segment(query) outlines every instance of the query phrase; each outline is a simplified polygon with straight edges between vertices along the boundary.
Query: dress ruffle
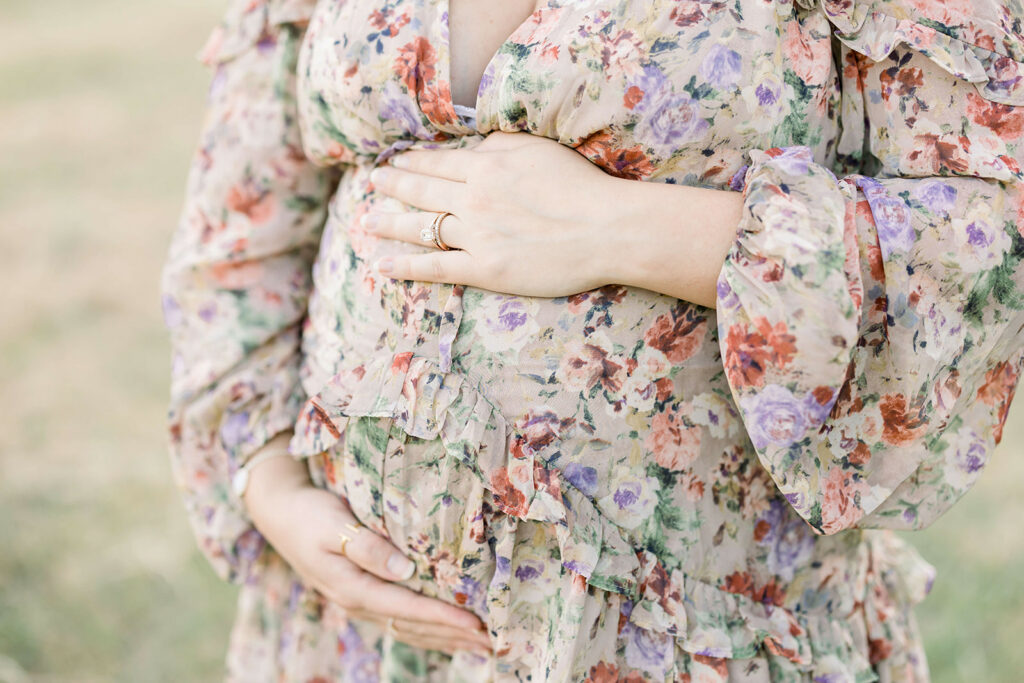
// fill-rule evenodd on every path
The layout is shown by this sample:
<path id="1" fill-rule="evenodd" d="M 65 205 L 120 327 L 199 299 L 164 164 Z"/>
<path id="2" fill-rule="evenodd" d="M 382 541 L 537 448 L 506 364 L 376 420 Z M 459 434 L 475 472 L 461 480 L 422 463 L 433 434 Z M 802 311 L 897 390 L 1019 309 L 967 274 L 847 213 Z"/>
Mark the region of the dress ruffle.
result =
<path id="1" fill-rule="evenodd" d="M 234 58 L 264 37 L 271 27 L 289 23 L 307 23 L 311 17 L 317 0 L 232 0 L 224 14 L 221 22 L 210 34 L 197 56 L 200 61 L 209 66 Z"/>
<path id="2" fill-rule="evenodd" d="M 979 93 L 987 99 L 1007 105 L 1024 105 L 1024 64 L 1008 54 L 965 41 L 943 32 L 931 24 L 912 17 L 899 17 L 885 11 L 884 3 L 864 1 L 855 2 L 831 0 L 796 0 L 797 4 L 809 10 L 820 5 L 826 16 L 836 27 L 836 37 L 850 48 L 876 61 L 884 60 L 899 44 L 904 44 L 925 56 L 950 73 L 975 85 Z M 974 36 L 984 36 L 994 47 L 1014 43 L 1014 38 L 993 23 L 979 21 L 971 26 Z"/>
<path id="3" fill-rule="evenodd" d="M 890 641 L 910 638 L 911 626 L 897 623 L 908 606 L 925 597 L 933 571 L 913 550 L 900 544 L 882 551 L 872 539 L 863 543 L 863 584 L 855 587 L 851 614 L 838 615 L 824 611 L 802 612 L 759 602 L 747 596 L 732 593 L 675 569 L 669 573 L 651 552 L 633 547 L 624 531 L 601 513 L 597 505 L 546 462 L 560 447 L 557 439 L 535 451 L 466 376 L 442 371 L 434 360 L 407 352 L 382 357 L 336 374 L 306 405 L 297 422 L 290 449 L 294 456 L 314 456 L 336 445 L 349 417 L 387 417 L 409 435 L 424 439 L 440 439 L 447 453 L 475 474 L 492 495 L 494 506 L 513 518 L 554 524 L 564 569 L 582 576 L 590 586 L 626 596 L 633 604 L 629 619 L 637 627 L 674 636 L 678 647 L 694 655 L 734 659 L 763 655 L 779 659 L 779 665 L 837 681 L 872 681 L 886 661 L 869 659 L 871 640 L 886 638 Z M 902 680 L 896 673 L 886 680 Z"/>

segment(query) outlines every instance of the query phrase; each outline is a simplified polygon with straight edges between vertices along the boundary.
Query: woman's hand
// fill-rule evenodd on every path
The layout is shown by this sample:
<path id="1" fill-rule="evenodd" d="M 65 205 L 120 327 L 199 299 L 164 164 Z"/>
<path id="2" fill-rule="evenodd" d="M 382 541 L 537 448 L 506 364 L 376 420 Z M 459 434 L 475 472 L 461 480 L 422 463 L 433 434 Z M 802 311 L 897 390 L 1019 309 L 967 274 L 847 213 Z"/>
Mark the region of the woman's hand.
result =
<path id="1" fill-rule="evenodd" d="M 397 213 L 371 212 L 364 219 L 364 227 L 377 235 L 423 245 L 419 234 L 440 210 L 453 213 L 442 222 L 442 240 L 457 250 L 384 259 L 376 265 L 382 274 L 399 279 L 465 284 L 498 292 L 543 297 L 569 295 L 608 284 L 607 277 L 613 273 L 614 247 L 610 242 L 613 233 L 601 200 L 617 190 L 620 180 L 607 175 L 579 153 L 555 141 L 529 134 L 494 132 L 472 149 L 407 151 L 392 158 L 392 169 L 382 165 L 370 177 L 377 190 L 424 211 Z"/>
<path id="2" fill-rule="evenodd" d="M 541 297 L 566 296 L 612 283 L 639 287 L 709 307 L 716 305 L 716 282 L 727 253 L 735 240 L 744 202 L 740 192 L 624 179 L 606 174 L 579 153 L 551 139 L 524 133 L 494 132 L 472 149 L 405 151 L 391 158 L 394 168 L 378 167 L 370 176 L 376 189 L 420 210 L 400 213 L 370 212 L 363 217 L 364 228 L 378 235 L 422 245 L 421 230 L 429 226 L 438 211 L 452 212 L 442 223 L 441 238 L 457 250 L 384 258 L 376 266 L 383 275 L 398 279 L 464 284 L 503 293 Z"/>
<path id="3" fill-rule="evenodd" d="M 442 601 L 426 597 L 393 582 L 408 579 L 415 569 L 414 564 L 384 538 L 363 527 L 355 533 L 345 525 L 357 521 L 343 500 L 333 493 L 313 486 L 308 479 L 304 464 L 288 456 L 269 458 L 253 469 L 244 501 L 254 524 L 305 583 L 345 609 L 351 617 L 386 624 L 391 618 L 396 639 L 417 647 L 452 653 L 459 648 L 489 655 L 492 648 L 482 622 L 471 613 Z M 350 537 L 343 555 L 339 554 L 341 542 L 339 531 Z"/>

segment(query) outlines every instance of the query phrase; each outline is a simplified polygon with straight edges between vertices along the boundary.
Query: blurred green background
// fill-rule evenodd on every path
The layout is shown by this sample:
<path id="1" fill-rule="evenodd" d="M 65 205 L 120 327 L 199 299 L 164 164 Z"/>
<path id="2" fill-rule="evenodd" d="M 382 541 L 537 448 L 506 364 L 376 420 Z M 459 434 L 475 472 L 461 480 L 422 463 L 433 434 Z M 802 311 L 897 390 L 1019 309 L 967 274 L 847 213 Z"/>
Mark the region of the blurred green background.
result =
<path id="1" fill-rule="evenodd" d="M 193 58 L 222 11 L 223 0 L 91 0 L 0 0 L 0 639 L 0 683 L 27 681 L 219 681 L 233 611 L 234 589 L 219 581 L 195 548 L 171 476 L 163 437 L 169 351 L 159 312 L 158 273 L 181 202 L 188 159 L 196 142 L 208 74 Z M 1018 402 L 1002 445 L 976 489 L 934 526 L 912 538 L 940 572 L 933 594 L 919 610 L 935 681 L 1024 681 L 1024 507 L 1024 401 Z"/>

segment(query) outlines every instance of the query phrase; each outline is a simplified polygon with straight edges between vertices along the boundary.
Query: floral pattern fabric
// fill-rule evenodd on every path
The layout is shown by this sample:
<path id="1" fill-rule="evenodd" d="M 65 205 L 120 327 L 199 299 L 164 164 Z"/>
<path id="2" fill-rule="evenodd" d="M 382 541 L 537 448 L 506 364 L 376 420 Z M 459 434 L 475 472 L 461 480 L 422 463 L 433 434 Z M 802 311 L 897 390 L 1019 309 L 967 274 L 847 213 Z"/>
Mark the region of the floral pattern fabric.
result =
<path id="1" fill-rule="evenodd" d="M 923 681 L 928 675 L 911 609 L 931 588 L 933 569 L 889 530 L 924 527 L 972 487 L 998 440 L 1024 361 L 1024 222 L 1020 164 L 1024 151 L 1024 5 L 992 0 L 770 0 L 732 3 L 685 0 L 549 0 L 515 30 L 489 61 L 470 117 L 450 99 L 446 0 L 234 0 L 202 53 L 214 72 L 207 115 L 162 284 L 174 355 L 170 422 L 173 468 L 201 548 L 221 577 L 242 587 L 228 658 L 228 679 L 243 681 Z M 614 176 L 743 192 L 744 212 L 720 275 L 716 310 L 619 284 L 554 300 L 505 295 L 468 287 L 388 280 L 369 268 L 379 257 L 421 249 L 363 232 L 357 219 L 370 210 L 403 208 L 371 185 L 369 171 L 403 148 L 470 147 L 495 130 L 530 132 L 570 146 Z M 230 487 L 231 475 L 268 439 L 292 429 L 291 454 L 306 459 L 313 482 L 344 497 L 362 522 L 402 548 L 418 565 L 407 586 L 474 611 L 490 627 L 494 657 L 418 651 L 345 614 L 306 586 L 258 532 Z"/>

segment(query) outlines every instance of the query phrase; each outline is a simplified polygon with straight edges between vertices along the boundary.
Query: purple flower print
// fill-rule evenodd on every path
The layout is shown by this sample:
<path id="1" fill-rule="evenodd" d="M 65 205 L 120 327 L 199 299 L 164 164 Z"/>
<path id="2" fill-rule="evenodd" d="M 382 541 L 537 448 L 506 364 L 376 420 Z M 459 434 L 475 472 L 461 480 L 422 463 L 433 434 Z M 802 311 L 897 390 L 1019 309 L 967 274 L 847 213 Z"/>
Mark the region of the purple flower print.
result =
<path id="1" fill-rule="evenodd" d="M 994 237 L 988 229 L 986 224 L 976 221 L 967 225 L 965 229 L 967 237 L 968 244 L 977 249 L 987 248 L 993 243 Z"/>
<path id="2" fill-rule="evenodd" d="M 163 317 L 165 324 L 168 328 L 173 328 L 182 324 L 184 316 L 179 305 L 175 299 L 168 295 L 162 295 L 162 305 Z"/>
<path id="3" fill-rule="evenodd" d="M 649 63 L 643 67 L 643 71 L 639 75 L 634 78 L 630 79 L 628 84 L 630 88 L 636 88 L 643 92 L 644 96 L 635 105 L 634 110 L 639 113 L 646 112 L 651 99 L 650 95 L 662 91 L 666 86 L 666 77 L 655 64 Z"/>
<path id="4" fill-rule="evenodd" d="M 675 93 L 667 80 L 655 93 L 648 93 L 649 99 L 636 130 L 636 138 L 667 157 L 672 155 L 685 143 L 698 139 L 709 129 L 709 123 L 701 117 L 699 103 L 685 92 Z"/>
<path id="5" fill-rule="evenodd" d="M 511 565 L 510 558 L 498 554 L 495 558 L 495 571 L 492 583 L 492 585 L 504 583 L 509 578 L 511 571 Z"/>
<path id="6" fill-rule="evenodd" d="M 758 102 L 761 107 L 768 108 L 776 104 L 781 95 L 782 83 L 775 81 L 766 81 L 761 83 L 756 87 L 755 92 Z"/>
<path id="7" fill-rule="evenodd" d="M 218 312 L 218 308 L 215 302 L 210 302 L 200 307 L 198 311 L 200 319 L 206 322 L 211 322 L 216 319 Z"/>
<path id="8" fill-rule="evenodd" d="M 790 175 L 799 176 L 805 175 L 809 172 L 810 165 L 813 161 L 813 157 L 810 149 L 805 146 L 792 146 L 783 148 L 782 153 L 770 159 L 770 164 L 783 172 Z"/>
<path id="9" fill-rule="evenodd" d="M 701 63 L 699 70 L 700 76 L 708 83 L 721 90 L 731 88 L 739 81 L 742 65 L 742 58 L 739 53 L 721 44 L 715 44 L 707 53 Z"/>
<path id="10" fill-rule="evenodd" d="M 376 650 L 368 647 L 359 634 L 351 625 L 347 625 L 344 631 L 338 634 L 339 647 L 337 647 L 345 675 L 345 680 L 349 680 L 355 683 L 369 683 L 379 680 L 379 669 L 380 657 Z"/>
<path id="11" fill-rule="evenodd" d="M 266 543 L 265 537 L 256 529 L 253 527 L 248 529 L 238 537 L 235 547 L 235 552 L 237 553 L 238 561 L 241 566 L 248 566 L 255 562 L 265 549 Z M 260 575 L 248 575 L 246 578 L 246 583 L 252 585 L 259 583 L 260 579 Z"/>
<path id="12" fill-rule="evenodd" d="M 718 308 L 721 310 L 730 310 L 736 308 L 739 304 L 739 299 L 735 292 L 724 277 L 718 280 L 716 284 L 716 293 L 718 301 Z"/>
<path id="13" fill-rule="evenodd" d="M 248 440 L 249 436 L 249 414 L 245 412 L 230 414 L 222 423 L 220 430 L 220 436 L 223 446 L 230 451 L 235 449 L 240 445 Z"/>
<path id="14" fill-rule="evenodd" d="M 567 560 L 562 563 L 563 568 L 587 578 L 591 576 L 593 569 L 591 565 L 582 563 L 578 560 Z"/>
<path id="15" fill-rule="evenodd" d="M 785 387 L 774 384 L 768 384 L 760 391 L 741 400 L 741 406 L 747 414 L 746 422 L 751 440 L 758 451 L 770 445 L 779 448 L 786 448 L 802 438 L 808 426 L 805 403 L 803 399 L 798 399 Z"/>
<path id="16" fill-rule="evenodd" d="M 831 397 L 825 404 L 821 404 L 813 392 L 808 392 L 803 401 L 804 411 L 810 426 L 819 425 L 823 423 L 830 413 L 838 396 L 837 392 L 833 391 Z"/>
<path id="17" fill-rule="evenodd" d="M 888 260 L 893 253 L 904 253 L 910 249 L 916 240 L 916 234 L 912 225 L 910 209 L 903 199 L 891 196 L 882 184 L 872 178 L 859 178 L 856 182 L 869 204 L 875 223 L 881 251 L 884 260 Z"/>
<path id="18" fill-rule="evenodd" d="M 639 483 L 633 482 L 620 485 L 613 494 L 613 499 L 621 511 L 633 505 L 640 499 L 641 487 Z"/>
<path id="19" fill-rule="evenodd" d="M 930 211 L 939 214 L 946 214 L 955 206 L 957 195 L 956 188 L 940 180 L 931 180 L 920 183 L 914 190 L 912 195 Z"/>
<path id="20" fill-rule="evenodd" d="M 517 297 L 512 297 L 500 304 L 498 311 L 498 315 L 491 327 L 496 330 L 511 331 L 523 325 L 527 321 L 528 316 L 521 298 Z"/>
<path id="21" fill-rule="evenodd" d="M 987 459 L 987 450 L 984 444 L 980 442 L 973 442 L 965 452 L 958 453 L 957 459 L 960 467 L 968 474 L 974 474 L 982 469 Z"/>
<path id="22" fill-rule="evenodd" d="M 471 577 L 462 575 L 454 591 L 457 602 L 468 609 L 473 609 L 481 611 L 485 609 L 484 602 L 484 592 L 480 583 Z"/>
<path id="23" fill-rule="evenodd" d="M 961 433 L 961 438 L 956 450 L 953 462 L 958 470 L 962 473 L 964 482 L 969 482 L 974 480 L 987 461 L 989 452 L 986 442 L 972 430 L 966 430 Z"/>
<path id="24" fill-rule="evenodd" d="M 596 493 L 597 485 L 597 473 L 595 468 L 584 466 L 577 463 L 569 463 L 565 468 L 563 472 L 565 478 L 576 488 L 590 498 Z"/>
<path id="25" fill-rule="evenodd" d="M 397 127 L 400 131 L 408 133 L 416 133 L 421 131 L 423 125 L 419 115 L 413 110 L 408 97 L 395 97 L 385 100 L 379 116 L 391 126 Z"/>
<path id="26" fill-rule="evenodd" d="M 790 507 L 780 499 L 774 499 L 767 510 L 760 517 L 754 529 L 765 530 L 758 540 L 759 544 L 768 546 L 766 564 L 769 571 L 785 581 L 792 581 L 796 567 L 803 565 L 813 552 L 815 543 L 814 532 L 802 519 L 795 516 Z"/>
<path id="27" fill-rule="evenodd" d="M 620 633 L 620 638 L 625 639 L 625 656 L 626 662 L 631 668 L 638 669 L 650 675 L 655 679 L 659 680 L 663 679 L 674 658 L 675 639 L 670 635 L 638 628 L 633 623 L 626 621 Z"/>
<path id="28" fill-rule="evenodd" d="M 539 562 L 523 561 L 515 570 L 514 575 L 519 581 L 524 582 L 534 580 L 543 574 L 543 567 Z"/>

